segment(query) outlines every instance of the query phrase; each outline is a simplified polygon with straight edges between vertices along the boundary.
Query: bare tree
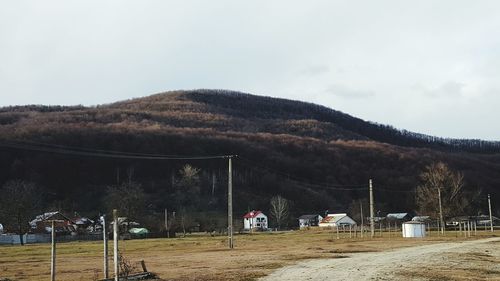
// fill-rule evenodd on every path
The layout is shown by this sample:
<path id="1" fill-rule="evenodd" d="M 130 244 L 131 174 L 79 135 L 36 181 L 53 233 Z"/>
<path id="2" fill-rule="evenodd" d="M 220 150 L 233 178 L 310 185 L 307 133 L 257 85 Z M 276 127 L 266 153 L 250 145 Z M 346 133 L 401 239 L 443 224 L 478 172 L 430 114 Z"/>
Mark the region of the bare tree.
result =
<path id="1" fill-rule="evenodd" d="M 442 217 L 442 220 L 453 215 L 463 214 L 465 210 L 469 207 L 472 201 L 477 195 L 468 197 L 464 195 L 464 177 L 462 173 L 450 170 L 448 166 L 442 162 L 438 162 L 427 166 L 424 172 L 420 175 L 422 183 L 418 186 L 416 196 L 416 202 L 420 213 L 436 217 Z M 441 201 L 441 212 L 440 209 L 440 199 Z"/>
<path id="2" fill-rule="evenodd" d="M 135 219 L 139 218 L 141 214 L 145 211 L 146 200 L 146 196 L 140 184 L 132 182 L 133 183 L 124 183 L 118 186 L 108 187 L 107 192 L 105 198 L 105 203 L 110 211 L 113 209 L 118 209 L 120 213 L 129 218 L 130 219 Z"/>
<path id="3" fill-rule="evenodd" d="M 175 181 L 175 197 L 179 208 L 189 206 L 195 206 L 198 204 L 200 195 L 200 178 L 199 174 L 201 170 L 188 164 L 182 167 L 179 172 L 180 176 L 179 180 Z"/>
<path id="4" fill-rule="evenodd" d="M 3 185 L 0 191 L 0 217 L 9 229 L 19 235 L 21 245 L 24 245 L 24 243 L 22 235 L 28 231 L 29 231 L 30 227 L 28 223 L 34 215 L 41 202 L 41 196 L 35 185 L 32 183 L 19 180 L 15 180 L 7 182 Z"/>
<path id="5" fill-rule="evenodd" d="M 270 214 L 276 221 L 276 223 L 278 227 L 278 229 L 281 229 L 281 226 L 284 221 L 288 218 L 289 214 L 289 201 L 286 199 L 278 195 L 271 198 L 270 204 L 271 206 Z"/>

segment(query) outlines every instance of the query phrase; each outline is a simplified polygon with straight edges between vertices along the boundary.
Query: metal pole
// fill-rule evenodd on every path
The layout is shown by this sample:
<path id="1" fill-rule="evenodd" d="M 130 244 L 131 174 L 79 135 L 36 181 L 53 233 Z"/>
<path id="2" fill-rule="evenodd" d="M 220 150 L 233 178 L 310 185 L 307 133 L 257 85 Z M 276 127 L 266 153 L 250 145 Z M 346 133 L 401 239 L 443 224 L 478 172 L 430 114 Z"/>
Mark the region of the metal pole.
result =
<path id="1" fill-rule="evenodd" d="M 369 182 L 369 189 L 370 207 L 370 221 L 371 237 L 373 238 L 375 234 L 374 217 L 374 205 L 373 190 L 372 179 L 370 179 Z"/>
<path id="2" fill-rule="evenodd" d="M 55 281 L 55 279 L 56 271 L 55 273 L 56 267 L 56 250 L 55 231 L 55 222 L 56 221 L 52 220 L 51 225 L 51 269 L 51 281 Z"/>
<path id="3" fill-rule="evenodd" d="M 233 217 L 232 196 L 232 156 L 230 156 L 228 160 L 228 212 L 228 245 L 230 249 L 233 249 L 234 244 L 233 243 Z"/>
<path id="4" fill-rule="evenodd" d="M 490 231 L 492 232 L 494 231 L 493 226 L 492 212 L 491 203 L 490 194 L 488 194 L 488 201 L 489 209 L 490 225 Z"/>
<path id="5" fill-rule="evenodd" d="M 113 229 L 113 236 L 114 256 L 114 272 L 115 276 L 114 279 L 115 281 L 119 281 L 119 266 L 118 247 L 118 243 L 119 233 L 118 228 L 119 230 L 118 219 L 117 211 L 115 208 L 113 211 L 113 218 L 114 222 Z"/>
<path id="6" fill-rule="evenodd" d="M 104 252 L 104 278 L 107 279 L 109 278 L 109 266 L 108 249 L 108 245 L 107 228 L 105 216 L 104 214 L 102 217 L 103 236 Z"/>

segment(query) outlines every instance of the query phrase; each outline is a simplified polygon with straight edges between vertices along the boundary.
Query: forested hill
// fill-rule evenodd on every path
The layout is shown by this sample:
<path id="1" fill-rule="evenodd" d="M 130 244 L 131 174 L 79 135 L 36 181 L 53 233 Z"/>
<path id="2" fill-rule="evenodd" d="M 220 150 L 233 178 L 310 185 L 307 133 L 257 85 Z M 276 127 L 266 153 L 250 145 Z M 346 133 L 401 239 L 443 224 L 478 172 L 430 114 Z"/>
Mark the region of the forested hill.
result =
<path id="1" fill-rule="evenodd" d="M 63 106 L 20 106 L 0 108 L 0 125 L 12 124 L 30 112 L 52 113 L 59 112 L 74 112 L 61 117 L 61 122 L 82 121 L 116 123 L 130 120 L 135 121 L 149 122 L 176 127 L 210 128 L 219 131 L 234 131 L 250 133 L 265 132 L 275 134 L 283 133 L 292 135 L 312 137 L 324 140 L 370 140 L 402 146 L 431 148 L 447 151 L 490 152 L 500 152 L 500 142 L 486 141 L 475 139 L 453 139 L 443 138 L 396 129 L 391 126 L 369 122 L 320 105 L 309 103 L 277 98 L 258 96 L 237 92 L 218 90 L 194 90 L 169 92 L 92 108 L 86 108 L 82 106 L 67 107 Z M 122 115 L 118 116 L 117 112 L 127 113 L 126 117 Z M 85 114 L 78 116 L 82 110 Z M 70 119 L 75 116 L 75 120 Z"/>
<path id="2" fill-rule="evenodd" d="M 366 193 L 351 187 L 364 186 L 371 177 L 378 186 L 379 210 L 412 210 L 414 206 L 414 190 L 419 182 L 419 175 L 425 166 L 435 161 L 445 161 L 451 168 L 464 172 L 468 190 L 494 191 L 496 186 L 500 186 L 500 143 L 476 140 L 443 139 L 394 129 L 389 126 L 371 123 L 326 107 L 309 103 L 217 90 L 194 90 L 169 92 L 95 107 L 33 106 L 4 107 L 0 109 L 0 178 L 0 185 L 11 179 L 20 178 L 34 182 L 46 189 L 48 205 L 58 204 L 62 208 L 89 212 L 105 209 L 100 199 L 107 186 L 118 184 L 127 179 L 140 183 L 150 197 L 152 209 L 161 210 L 165 205 L 193 208 L 200 212 L 208 209 L 216 211 L 224 210 L 226 170 L 226 163 L 220 160 L 200 161 L 155 161 L 84 156 L 76 154 L 67 155 L 56 149 L 96 150 L 160 155 L 214 155 L 237 154 L 235 161 L 235 210 L 242 212 L 248 209 L 267 209 L 270 196 L 280 194 L 291 200 L 297 213 L 317 211 L 325 209 L 345 211 L 353 200 L 365 199 Z M 179 169 L 187 162 L 200 170 L 200 189 L 194 190 L 196 201 L 187 201 L 181 206 L 174 192 Z M 48 149 L 30 149 L 42 145 Z"/>

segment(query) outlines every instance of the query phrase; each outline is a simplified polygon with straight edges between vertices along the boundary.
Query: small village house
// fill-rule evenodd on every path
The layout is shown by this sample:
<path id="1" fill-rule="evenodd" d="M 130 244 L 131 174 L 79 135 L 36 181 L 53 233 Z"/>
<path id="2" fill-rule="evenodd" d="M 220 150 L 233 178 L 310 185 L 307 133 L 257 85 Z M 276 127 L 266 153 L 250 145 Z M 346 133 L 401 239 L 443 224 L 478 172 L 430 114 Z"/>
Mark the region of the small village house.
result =
<path id="1" fill-rule="evenodd" d="M 29 223 L 32 233 L 50 233 L 52 226 L 52 221 L 56 222 L 55 223 L 55 232 L 62 234 L 69 234 L 76 231 L 74 226 L 75 222 L 63 214 L 57 211 L 53 212 L 49 212 L 39 215 Z"/>
<path id="2" fill-rule="evenodd" d="M 409 213 L 388 213 L 386 216 L 386 220 L 389 228 L 390 230 L 392 226 L 393 227 L 396 229 L 397 229 L 405 222 L 411 221 L 412 217 Z"/>
<path id="3" fill-rule="evenodd" d="M 320 227 L 336 227 L 351 226 L 355 226 L 356 222 L 345 213 L 339 213 L 335 214 L 329 214 L 320 221 L 319 226 Z"/>
<path id="4" fill-rule="evenodd" d="M 254 211 L 256 210 L 249 212 L 243 216 L 244 220 L 244 230 L 250 231 L 251 230 L 266 230 L 268 227 L 268 218 L 265 214 L 260 211 Z"/>
<path id="5" fill-rule="evenodd" d="M 446 224 L 449 226 L 456 226 L 460 223 L 462 222 L 470 222 L 469 221 L 474 223 L 478 226 L 486 226 L 486 227 L 490 225 L 490 219 L 489 215 L 479 215 L 477 216 L 460 216 L 454 217 L 448 220 L 447 220 Z M 500 219 L 492 215 L 493 225 L 496 225 L 500 223 Z"/>
<path id="6" fill-rule="evenodd" d="M 320 221 L 324 218 L 320 215 L 316 214 L 311 214 L 309 215 L 303 215 L 298 218 L 299 222 L 299 227 L 302 228 L 300 229 L 314 226 L 318 226 Z"/>
<path id="7" fill-rule="evenodd" d="M 412 221 L 427 223 L 431 222 L 433 220 L 429 217 L 431 216 L 414 216 L 412 219 Z"/>
<path id="8" fill-rule="evenodd" d="M 389 221 L 394 222 L 398 222 L 402 223 L 403 222 L 409 221 L 413 218 L 412 217 L 409 213 L 389 213 L 386 215 L 386 219 Z"/>

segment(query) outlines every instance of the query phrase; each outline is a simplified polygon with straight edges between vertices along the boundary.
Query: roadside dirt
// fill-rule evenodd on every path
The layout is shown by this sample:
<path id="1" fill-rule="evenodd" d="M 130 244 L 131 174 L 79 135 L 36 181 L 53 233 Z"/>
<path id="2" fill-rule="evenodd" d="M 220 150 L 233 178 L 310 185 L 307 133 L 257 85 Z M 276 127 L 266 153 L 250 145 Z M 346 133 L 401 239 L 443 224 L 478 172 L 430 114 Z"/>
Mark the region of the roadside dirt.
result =
<path id="1" fill-rule="evenodd" d="M 380 252 L 346 254 L 345 258 L 311 260 L 282 268 L 259 280 L 263 281 L 274 281 L 285 280 L 292 281 L 315 280 L 355 280 L 359 281 L 366 280 L 500 280 L 500 237 L 460 242 L 452 242 L 404 248 Z"/>

